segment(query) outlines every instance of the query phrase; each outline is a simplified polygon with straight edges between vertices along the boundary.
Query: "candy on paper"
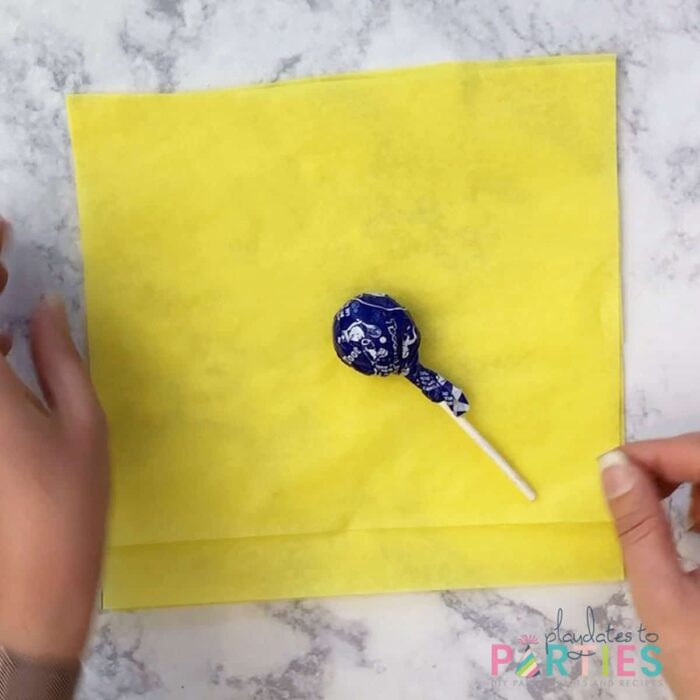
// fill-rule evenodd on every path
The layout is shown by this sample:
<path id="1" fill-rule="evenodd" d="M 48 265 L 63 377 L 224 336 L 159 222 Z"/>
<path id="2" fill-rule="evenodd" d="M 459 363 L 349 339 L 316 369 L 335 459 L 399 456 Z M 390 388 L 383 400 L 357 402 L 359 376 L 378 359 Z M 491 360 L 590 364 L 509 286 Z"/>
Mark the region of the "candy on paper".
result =
<path id="1" fill-rule="evenodd" d="M 333 328 L 335 350 L 342 361 L 362 374 L 382 376 L 397 374 L 404 376 L 414 384 L 432 401 L 440 405 L 475 442 L 530 501 L 535 501 L 536 493 L 523 478 L 464 416 L 469 407 L 469 403 L 463 391 L 436 372 L 423 366 L 419 360 L 420 332 L 408 311 L 397 301 L 387 294 L 363 293 L 352 298 L 336 313 Z"/>
<path id="2" fill-rule="evenodd" d="M 347 301 L 335 316 L 333 326 L 334 344 L 336 352 L 342 361 L 363 374 L 385 376 L 396 374 L 404 376 L 415 385 L 433 402 L 447 404 L 455 416 L 460 416 L 469 410 L 469 403 L 463 391 L 436 372 L 423 366 L 419 361 L 420 332 L 408 311 L 397 301 L 386 294 L 362 293 Z"/>

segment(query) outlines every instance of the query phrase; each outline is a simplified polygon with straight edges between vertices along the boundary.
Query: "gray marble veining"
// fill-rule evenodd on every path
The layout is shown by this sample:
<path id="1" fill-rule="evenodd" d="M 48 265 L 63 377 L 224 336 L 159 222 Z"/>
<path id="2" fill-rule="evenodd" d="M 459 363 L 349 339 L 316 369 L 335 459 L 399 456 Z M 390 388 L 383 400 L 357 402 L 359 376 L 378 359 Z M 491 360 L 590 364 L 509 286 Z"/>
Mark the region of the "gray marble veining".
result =
<path id="1" fill-rule="evenodd" d="M 14 244 L 8 254 L 13 276 L 2 302 L 2 321 L 20 336 L 12 361 L 30 379 L 25 318 L 40 293 L 53 288 L 68 297 L 75 333 L 83 340 L 82 272 L 64 95 L 73 91 L 177 90 L 279 80 L 299 76 L 450 60 L 586 52 L 616 52 L 619 56 L 619 138 L 625 308 L 625 351 L 628 434 L 634 438 L 678 432 L 700 427 L 700 324 L 697 319 L 700 277 L 700 7 L 692 0 L 311 0 L 118 0 L 104 4 L 85 0 L 4 0 L 0 5 L 0 210 L 15 222 Z M 201 698 L 246 700 L 528 698 L 669 698 L 662 684 L 592 686 L 580 675 L 519 685 L 495 685 L 488 666 L 491 643 L 512 643 L 521 633 L 545 634 L 561 606 L 572 629 L 584 628 L 586 606 L 591 605 L 598 620 L 634 628 L 634 612 L 622 585 L 580 586 L 414 594 L 99 615 L 95 627 L 81 697 L 108 700 L 135 698 Z M 685 492 L 673 498 L 672 517 L 685 562 L 698 561 L 698 543 L 683 533 Z"/>

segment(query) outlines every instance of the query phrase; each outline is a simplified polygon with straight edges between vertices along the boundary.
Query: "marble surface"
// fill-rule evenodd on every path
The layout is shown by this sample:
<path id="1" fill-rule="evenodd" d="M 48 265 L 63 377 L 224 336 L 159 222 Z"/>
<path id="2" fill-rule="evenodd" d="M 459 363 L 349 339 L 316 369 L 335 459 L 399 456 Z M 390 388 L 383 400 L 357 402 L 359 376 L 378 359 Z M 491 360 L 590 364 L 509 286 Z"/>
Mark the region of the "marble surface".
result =
<path id="1" fill-rule="evenodd" d="M 13 276 L 2 302 L 2 323 L 15 329 L 18 339 L 12 362 L 30 379 L 25 336 L 27 314 L 41 292 L 58 289 L 69 299 L 75 333 L 82 339 L 82 271 L 64 95 L 72 91 L 174 90 L 279 80 L 289 77 L 450 60 L 584 52 L 616 52 L 619 56 L 619 140 L 624 260 L 626 394 L 629 436 L 638 437 L 667 434 L 700 427 L 700 323 L 697 312 L 700 290 L 700 7 L 691 0 L 184 0 L 3 0 L 0 4 L 0 210 L 15 222 L 15 242 L 8 256 Z M 583 630 L 587 605 L 591 605 L 600 624 L 634 625 L 634 613 L 623 585 L 588 585 L 481 591 L 458 591 L 99 615 L 96 624 L 80 697 L 113 700 L 131 698 L 198 698 L 255 700 L 525 698 L 667 698 L 670 694 L 658 680 L 641 687 L 616 681 L 597 687 L 574 671 L 573 676 L 495 686 L 488 670 L 491 643 L 511 643 L 524 631 L 543 635 L 563 607 L 568 629 Z M 671 507 L 677 531 L 682 532 L 682 492 Z M 690 559 L 698 545 L 679 533 L 681 552 Z"/>

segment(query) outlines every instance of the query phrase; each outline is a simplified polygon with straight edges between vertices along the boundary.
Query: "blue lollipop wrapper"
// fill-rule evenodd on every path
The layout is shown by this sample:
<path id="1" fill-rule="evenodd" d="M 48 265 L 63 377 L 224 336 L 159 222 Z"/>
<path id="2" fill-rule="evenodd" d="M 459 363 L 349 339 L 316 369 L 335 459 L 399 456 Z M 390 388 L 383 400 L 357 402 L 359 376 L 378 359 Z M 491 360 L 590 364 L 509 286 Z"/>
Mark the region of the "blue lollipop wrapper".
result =
<path id="1" fill-rule="evenodd" d="M 436 372 L 423 366 L 419 361 L 420 333 L 409 312 L 393 298 L 385 294 L 362 293 L 346 302 L 335 316 L 333 326 L 334 347 L 338 356 L 343 362 L 362 374 L 382 376 L 397 374 L 404 376 L 419 388 L 427 398 L 436 403 L 445 402 L 456 417 L 469 410 L 469 403 L 463 391 Z"/>

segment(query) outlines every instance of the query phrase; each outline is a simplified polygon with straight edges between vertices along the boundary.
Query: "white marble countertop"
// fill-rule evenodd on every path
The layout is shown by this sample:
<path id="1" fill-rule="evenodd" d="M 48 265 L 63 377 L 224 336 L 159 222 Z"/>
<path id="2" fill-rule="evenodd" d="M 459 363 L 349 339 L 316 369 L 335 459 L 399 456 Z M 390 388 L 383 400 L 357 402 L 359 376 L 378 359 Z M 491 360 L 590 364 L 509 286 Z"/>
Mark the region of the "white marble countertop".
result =
<path id="1" fill-rule="evenodd" d="M 13 326 L 20 337 L 12 360 L 28 377 L 25 319 L 41 291 L 61 290 L 70 300 L 74 328 L 82 338 L 82 271 L 64 95 L 72 91 L 174 90 L 270 81 L 289 77 L 450 60 L 586 52 L 616 52 L 619 56 L 619 135 L 626 343 L 625 348 L 628 431 L 631 438 L 667 434 L 700 427 L 700 117 L 700 7 L 691 0 L 210 0 L 3 0 L 0 6 L 0 210 L 15 223 L 16 241 L 10 254 L 11 282 L 2 302 L 2 322 Z M 562 607 L 567 628 L 584 631 L 586 606 L 593 606 L 597 623 L 634 626 L 634 613 L 623 585 L 580 586 L 434 593 L 103 614 L 97 620 L 80 697 L 105 699 L 148 698 L 295 700 L 378 698 L 389 700 L 491 698 L 670 698 L 661 681 L 649 680 L 645 686 L 612 678 L 552 677 L 495 686 L 490 675 L 490 644 L 511 643 L 524 632 L 545 634 Z M 685 556 L 692 555 L 690 537 L 681 536 L 680 545 Z M 672 514 L 680 531 L 681 507 L 677 498 Z"/>

